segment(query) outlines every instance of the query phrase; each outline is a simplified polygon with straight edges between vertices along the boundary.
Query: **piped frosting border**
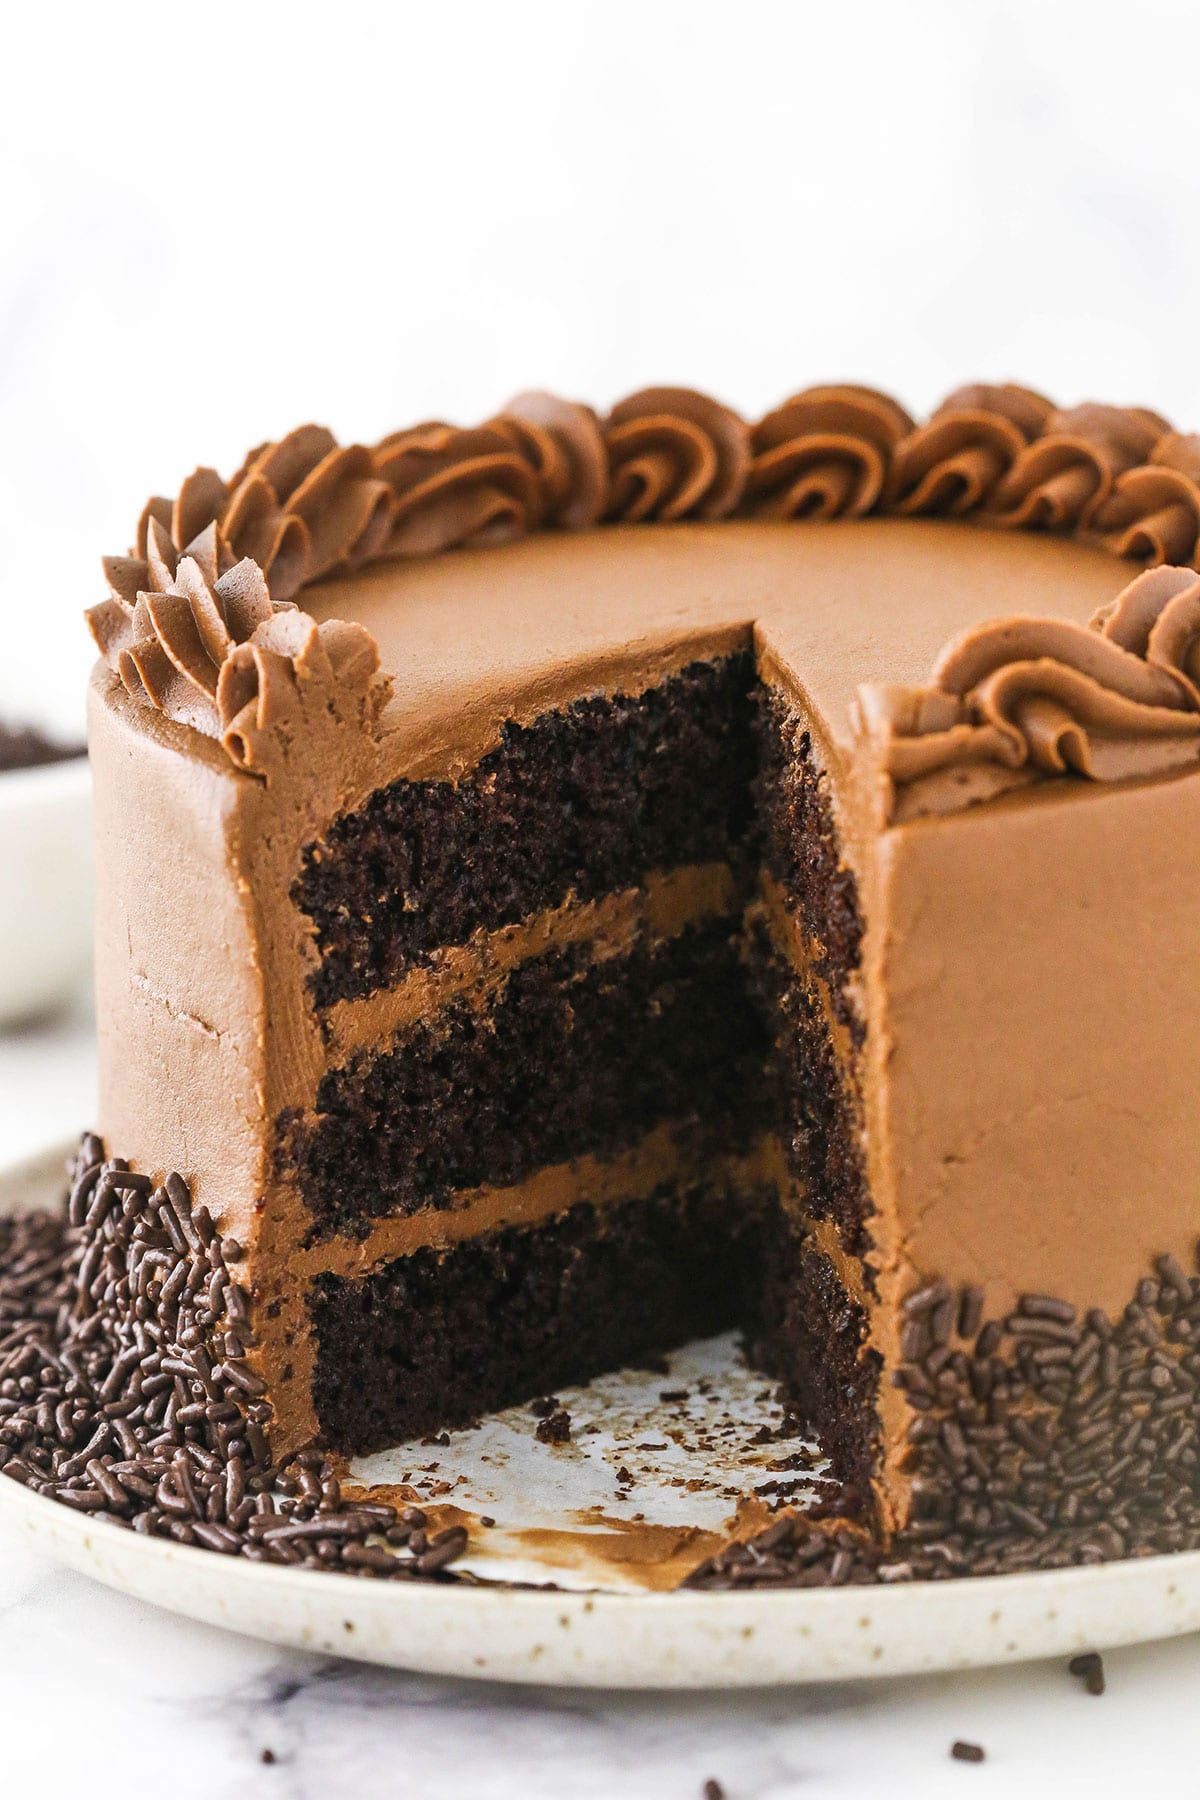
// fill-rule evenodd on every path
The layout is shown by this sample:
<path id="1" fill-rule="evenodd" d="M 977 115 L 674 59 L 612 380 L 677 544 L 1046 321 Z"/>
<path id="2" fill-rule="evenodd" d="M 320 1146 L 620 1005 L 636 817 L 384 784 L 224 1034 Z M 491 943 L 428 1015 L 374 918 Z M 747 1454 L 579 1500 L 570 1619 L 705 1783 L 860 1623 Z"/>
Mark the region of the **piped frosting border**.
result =
<path id="1" fill-rule="evenodd" d="M 1085 626 L 1062 620 L 1018 616 L 984 623 L 956 637 L 942 650 L 926 688 L 861 687 L 856 704 L 856 731 L 881 780 L 884 819 L 888 823 L 953 811 L 1043 778 L 1073 775 L 1101 783 L 1165 774 L 1200 762 L 1200 577 L 1191 569 L 1164 566 L 1142 573 Z"/>
<path id="2" fill-rule="evenodd" d="M 315 623 L 294 601 L 305 588 L 379 562 L 510 541 L 536 530 L 730 517 L 816 520 L 874 515 L 940 517 L 1069 535 L 1134 561 L 1195 565 L 1200 554 L 1200 435 L 1182 435 L 1149 410 L 1090 403 L 1066 410 L 1016 384 L 960 387 L 921 425 L 885 393 L 854 385 L 810 387 L 752 424 L 711 397 L 679 387 L 646 388 L 621 401 L 606 415 L 544 393 L 525 393 L 477 429 L 430 422 L 391 435 L 375 446 L 340 446 L 326 429 L 309 425 L 253 451 L 230 481 L 198 468 L 174 498 L 149 501 L 129 555 L 105 560 L 110 596 L 87 615 L 97 646 L 132 696 L 177 722 L 219 740 L 237 768 L 259 775 L 269 763 L 263 740 L 299 705 L 374 730 L 390 692 L 372 637 L 354 623 Z M 1075 773 L 1103 780 L 1163 772 L 1200 758 L 1200 722 L 1189 664 L 1162 662 L 1160 646 L 1179 628 L 1186 570 L 1152 592 L 1171 616 L 1141 637 L 1126 622 L 1153 603 L 1143 588 L 1091 631 L 1050 620 L 1002 620 L 946 647 L 926 689 L 863 688 L 857 728 L 882 776 L 886 820 L 952 810 L 1044 776 Z"/>

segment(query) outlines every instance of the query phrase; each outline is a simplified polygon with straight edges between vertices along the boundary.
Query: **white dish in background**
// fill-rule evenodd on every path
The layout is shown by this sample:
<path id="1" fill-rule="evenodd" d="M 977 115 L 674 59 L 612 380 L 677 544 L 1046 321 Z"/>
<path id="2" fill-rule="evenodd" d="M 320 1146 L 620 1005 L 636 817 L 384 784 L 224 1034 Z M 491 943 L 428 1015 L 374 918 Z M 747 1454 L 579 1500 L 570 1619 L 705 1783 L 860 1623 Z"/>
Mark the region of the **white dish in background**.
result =
<path id="1" fill-rule="evenodd" d="M 1177 1636 L 1200 1628 L 1200 1552 L 1047 1573 L 925 1584 L 732 1594 L 629 1592 L 548 1590 L 379 1582 L 335 1574 L 261 1566 L 98 1524 L 0 1477 L 0 1521 L 35 1547 L 108 1585 L 192 1618 L 287 1646 L 418 1672 L 568 1686 L 682 1689 L 824 1682 L 980 1667 Z M 603 1474 L 606 1514 L 615 1507 L 607 1469 L 623 1430 L 646 1431 L 644 1401 L 616 1376 L 560 1398 L 603 1424 L 585 1461 L 555 1462 L 560 1453 L 536 1442 L 528 1409 L 513 1409 L 433 1449 L 426 1443 L 356 1464 L 356 1474 L 394 1480 L 400 1467 L 439 1462 L 438 1480 L 463 1474 L 452 1500 L 465 1511 L 495 1505 L 498 1530 L 472 1532 L 471 1554 L 456 1567 L 544 1582 L 579 1580 L 580 1507 Z M 712 1410 L 728 1405 L 740 1423 L 730 1455 L 744 1454 L 747 1415 L 757 1388 L 716 1340 L 672 1358 L 672 1374 L 707 1372 Z M 63 1147 L 0 1174 L 0 1213 L 44 1204 L 62 1192 Z M 673 1522 L 687 1518 L 677 1463 L 674 1482 L 639 1481 L 634 1507 Z M 514 1532 L 515 1508 L 535 1529 Z M 709 1523 L 710 1504 L 701 1500 L 696 1524 Z M 696 1469 L 711 1470 L 712 1452 L 703 1452 Z"/>
<path id="2" fill-rule="evenodd" d="M 0 1027 L 22 1023 L 52 1010 L 76 995 L 92 964 L 93 870 L 90 767 L 84 755 L 66 761 L 0 773 Z"/>

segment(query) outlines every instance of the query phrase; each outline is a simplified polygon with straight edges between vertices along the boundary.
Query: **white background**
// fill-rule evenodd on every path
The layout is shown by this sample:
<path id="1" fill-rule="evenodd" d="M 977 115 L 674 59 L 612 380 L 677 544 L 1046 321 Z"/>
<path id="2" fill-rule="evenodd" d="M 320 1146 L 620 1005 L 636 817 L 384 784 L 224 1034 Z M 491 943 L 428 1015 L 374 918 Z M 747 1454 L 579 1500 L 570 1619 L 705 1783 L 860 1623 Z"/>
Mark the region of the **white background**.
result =
<path id="1" fill-rule="evenodd" d="M 230 471 L 250 445 L 310 417 L 367 440 L 422 417 L 480 420 L 518 388 L 543 384 L 602 405 L 651 380 L 702 385 L 751 414 L 814 380 L 849 378 L 888 386 L 919 411 L 964 379 L 1014 377 L 1067 402 L 1093 397 L 1153 405 L 1183 426 L 1200 425 L 1197 97 L 1200 15 L 1191 5 L 880 0 L 788 6 L 692 0 L 506 0 L 492 4 L 138 5 L 9 7 L 0 55 L 0 712 L 77 730 L 90 651 L 78 613 L 100 596 L 99 554 L 126 548 L 145 496 L 171 492 L 197 461 Z M 704 1775 L 721 1775 L 732 1800 L 879 1793 L 1098 1793 L 1143 1771 L 1195 1791 L 1197 1644 L 1167 1646 L 1114 1659 L 1110 1695 L 1090 1702 L 1056 1668 L 805 1696 L 582 1702 L 331 1670 L 178 1624 L 12 1554 L 0 1555 L 0 1689 L 23 1759 L 60 1716 L 62 1683 L 85 1700 L 87 1755 L 63 1754 L 41 1792 L 128 1793 L 139 1736 L 171 1794 L 354 1792 L 395 1796 L 697 1796 Z M 87 1018 L 0 1041 L 0 1160 L 81 1123 L 92 1078 Z M 980 1736 L 991 1754 L 982 1770 L 946 1761 L 952 1736 Z M 265 1771 L 255 1757 L 270 1742 L 283 1760 Z"/>
<path id="2" fill-rule="evenodd" d="M 889 386 L 920 411 L 965 379 L 1015 377 L 1065 402 L 1094 397 L 1153 405 L 1184 425 L 1200 425 L 1200 365 L 1192 347 L 1200 283 L 1196 103 L 1200 16 L 1185 0 L 1139 4 L 909 0 L 737 5 L 734 0 L 428 0 L 423 4 L 114 4 L 6 8 L 0 144 L 0 707 L 73 723 L 91 653 L 77 614 L 101 594 L 98 556 L 126 548 L 147 494 L 170 493 L 198 461 L 231 473 L 248 447 L 309 417 L 364 439 L 429 416 L 474 423 L 523 386 L 545 385 L 601 405 L 648 381 L 702 385 L 751 413 L 818 379 L 850 378 Z"/>

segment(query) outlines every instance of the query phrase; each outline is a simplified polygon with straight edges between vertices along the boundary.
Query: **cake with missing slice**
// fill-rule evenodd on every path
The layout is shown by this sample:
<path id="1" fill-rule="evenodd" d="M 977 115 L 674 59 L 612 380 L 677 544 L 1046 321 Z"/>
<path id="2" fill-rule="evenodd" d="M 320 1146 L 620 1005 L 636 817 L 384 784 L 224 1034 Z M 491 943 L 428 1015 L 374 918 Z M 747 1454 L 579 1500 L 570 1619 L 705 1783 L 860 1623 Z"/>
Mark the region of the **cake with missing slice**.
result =
<path id="1" fill-rule="evenodd" d="M 1200 806 L 1200 445 L 1148 412 L 1090 404 L 1065 413 L 1013 386 L 962 389 L 922 425 L 873 390 L 838 386 L 801 393 L 756 425 L 686 389 L 637 393 L 607 414 L 529 394 L 477 431 L 425 425 L 366 449 L 309 426 L 255 452 L 230 482 L 199 469 L 174 501 L 152 500 L 90 623 L 102 653 L 90 694 L 98 838 L 101 1127 L 110 1150 L 154 1177 L 176 1169 L 242 1255 L 272 1448 L 361 1450 L 443 1427 L 730 1325 L 786 1388 L 833 1458 L 845 1510 L 882 1539 L 942 1544 L 956 1568 L 1081 1559 L 1200 1543 L 1200 1286 L 1193 1272 L 1200 1225 L 1200 892 L 1192 876 Z"/>

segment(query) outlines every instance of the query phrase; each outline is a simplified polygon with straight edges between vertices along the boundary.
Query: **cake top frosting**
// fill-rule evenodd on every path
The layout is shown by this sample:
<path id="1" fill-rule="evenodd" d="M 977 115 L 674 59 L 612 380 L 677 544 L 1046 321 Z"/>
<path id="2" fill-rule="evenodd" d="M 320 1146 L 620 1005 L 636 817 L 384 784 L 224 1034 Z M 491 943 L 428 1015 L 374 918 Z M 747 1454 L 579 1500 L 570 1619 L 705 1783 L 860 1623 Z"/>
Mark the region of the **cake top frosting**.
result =
<path id="1" fill-rule="evenodd" d="M 840 384 L 804 390 L 754 424 L 712 398 L 680 387 L 641 390 L 605 415 L 546 394 L 521 394 L 495 418 L 474 430 L 427 422 L 368 446 L 340 446 L 325 429 L 309 425 L 253 451 L 231 481 L 199 468 L 174 498 L 147 504 L 130 554 L 105 561 L 111 595 L 87 615 L 100 651 L 136 700 L 221 743 L 237 768 L 259 773 L 261 736 L 276 727 L 299 690 L 373 730 L 389 695 L 373 636 L 356 622 L 314 617 L 296 598 L 375 565 L 508 542 L 538 531 L 576 532 L 607 524 L 926 517 L 1054 533 L 1147 565 L 1195 563 L 1200 535 L 1200 437 L 1177 434 L 1157 413 L 1095 404 L 1057 411 L 1045 397 L 1015 385 L 961 387 L 921 425 L 884 393 Z M 1200 605 L 1189 569 L 1135 584 L 1093 629 L 1061 619 L 999 619 L 946 646 L 925 686 L 864 685 L 853 716 L 856 739 L 879 778 L 885 820 L 949 810 L 1053 774 L 1108 780 L 1165 772 L 1200 758 L 1200 714 L 1183 623 Z"/>

